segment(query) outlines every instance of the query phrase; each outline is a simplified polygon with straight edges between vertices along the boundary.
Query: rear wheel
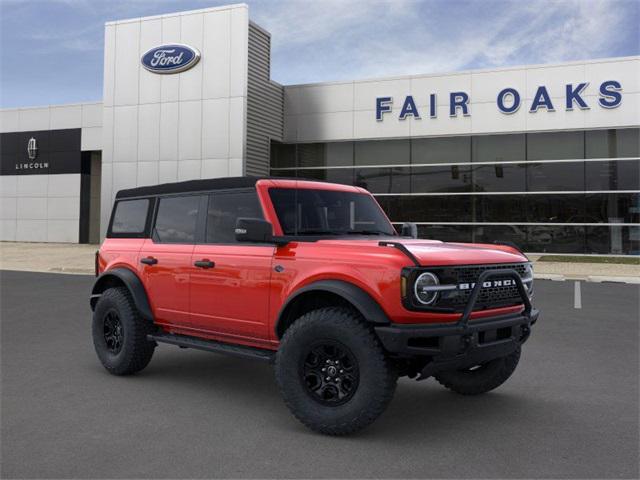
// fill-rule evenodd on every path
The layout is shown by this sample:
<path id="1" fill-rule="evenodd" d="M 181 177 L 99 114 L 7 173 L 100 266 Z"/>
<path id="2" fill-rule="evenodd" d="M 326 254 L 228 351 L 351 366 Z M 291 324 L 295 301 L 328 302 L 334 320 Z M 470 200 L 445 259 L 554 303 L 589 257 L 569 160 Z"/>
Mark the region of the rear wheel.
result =
<path id="1" fill-rule="evenodd" d="M 155 342 L 146 340 L 147 335 L 152 329 L 152 324 L 142 318 L 137 310 L 129 292 L 125 287 L 107 289 L 97 302 L 94 312 L 92 326 L 93 343 L 98 357 L 105 368 L 111 373 L 117 375 L 126 375 L 135 373 L 145 368 L 151 359 L 155 348 Z"/>
<path id="2" fill-rule="evenodd" d="M 434 375 L 435 379 L 441 384 L 447 388 L 457 393 L 465 395 L 476 395 L 488 392 L 500 386 L 510 377 L 517 367 L 521 352 L 519 347 L 515 352 L 507 356 L 495 359 L 481 365 L 466 369 L 441 372 Z"/>
<path id="3" fill-rule="evenodd" d="M 301 422 L 311 429 L 325 434 L 342 435 L 355 432 L 369 425 L 385 410 L 395 390 L 398 375 L 387 359 L 382 348 L 371 330 L 354 311 L 343 308 L 323 308 L 308 313 L 302 316 L 286 331 L 277 354 L 275 370 L 277 383 L 288 407 Z"/>

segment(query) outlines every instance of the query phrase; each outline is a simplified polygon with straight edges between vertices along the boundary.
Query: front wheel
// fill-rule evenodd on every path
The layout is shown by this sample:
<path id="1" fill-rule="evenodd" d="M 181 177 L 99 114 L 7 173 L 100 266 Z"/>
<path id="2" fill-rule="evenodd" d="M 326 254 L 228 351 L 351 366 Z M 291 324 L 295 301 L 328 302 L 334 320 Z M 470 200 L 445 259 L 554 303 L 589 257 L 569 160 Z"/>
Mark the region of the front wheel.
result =
<path id="1" fill-rule="evenodd" d="M 276 379 L 286 404 L 296 418 L 312 430 L 329 435 L 343 435 L 353 433 L 369 425 L 385 410 L 395 392 L 397 373 L 387 359 L 382 348 L 371 330 L 354 311 L 342 308 L 322 308 L 303 315 L 286 331 L 277 354 L 275 367 Z"/>
<path id="2" fill-rule="evenodd" d="M 485 393 L 498 387 L 504 383 L 512 374 L 515 370 L 519 362 L 521 352 L 519 348 L 510 355 L 492 360 L 484 364 L 465 369 L 452 371 L 446 371 L 438 373 L 434 376 L 437 381 L 447 388 L 457 393 L 464 395 L 476 395 Z"/>

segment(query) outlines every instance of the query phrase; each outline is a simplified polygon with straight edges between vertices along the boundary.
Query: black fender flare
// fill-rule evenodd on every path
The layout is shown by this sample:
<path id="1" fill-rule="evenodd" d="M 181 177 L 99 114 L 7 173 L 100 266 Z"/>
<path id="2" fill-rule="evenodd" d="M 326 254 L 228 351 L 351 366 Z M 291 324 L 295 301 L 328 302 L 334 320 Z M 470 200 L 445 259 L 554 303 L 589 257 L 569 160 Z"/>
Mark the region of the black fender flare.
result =
<path id="1" fill-rule="evenodd" d="M 135 273 L 127 268 L 115 268 L 102 273 L 96 280 L 91 291 L 90 304 L 92 310 L 94 310 L 95 306 L 103 291 L 113 284 L 114 279 L 118 284 L 123 284 L 129 291 L 134 301 L 136 308 L 144 319 L 153 321 L 153 317 L 147 295 L 141 280 Z"/>
<path id="2" fill-rule="evenodd" d="M 289 309 L 300 296 L 313 292 L 325 292 L 337 295 L 355 307 L 367 322 L 379 325 L 388 325 L 390 321 L 386 314 L 378 303 L 365 291 L 359 287 L 349 282 L 338 280 L 321 280 L 312 283 L 295 291 L 286 301 L 279 311 L 275 327 L 276 338 L 281 338 L 288 326 L 287 322 Z"/>

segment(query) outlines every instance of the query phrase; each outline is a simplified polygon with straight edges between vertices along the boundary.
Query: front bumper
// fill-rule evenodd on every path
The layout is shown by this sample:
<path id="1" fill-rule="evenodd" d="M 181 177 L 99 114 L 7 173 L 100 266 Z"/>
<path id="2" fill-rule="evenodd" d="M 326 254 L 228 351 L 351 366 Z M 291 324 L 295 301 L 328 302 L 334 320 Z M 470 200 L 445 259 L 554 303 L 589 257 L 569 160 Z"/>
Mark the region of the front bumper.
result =
<path id="1" fill-rule="evenodd" d="M 412 325 L 391 325 L 375 327 L 376 334 L 387 351 L 397 356 L 407 358 L 418 357 L 424 360 L 425 364 L 420 373 L 420 379 L 428 377 L 439 371 L 467 368 L 513 353 L 528 339 L 532 326 L 538 319 L 539 311 L 532 308 L 529 298 L 519 275 L 513 270 L 483 272 L 478 279 L 460 320 L 452 324 Z M 516 282 L 524 307 L 522 313 L 486 318 L 469 322 L 471 315 L 484 281 L 494 276 L 510 275 Z"/>

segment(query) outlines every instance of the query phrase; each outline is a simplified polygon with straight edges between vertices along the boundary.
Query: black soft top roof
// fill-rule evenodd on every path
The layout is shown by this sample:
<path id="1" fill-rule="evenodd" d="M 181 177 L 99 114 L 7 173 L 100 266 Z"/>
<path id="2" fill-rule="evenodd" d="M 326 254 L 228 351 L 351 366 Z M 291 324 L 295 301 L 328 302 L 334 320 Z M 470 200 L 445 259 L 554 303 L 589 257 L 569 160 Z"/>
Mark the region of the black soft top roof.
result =
<path id="1" fill-rule="evenodd" d="M 121 190 L 117 192 L 116 199 L 151 196 L 169 194 L 195 192 L 216 190 L 254 187 L 258 180 L 268 178 L 283 178 L 281 177 L 259 177 L 245 176 L 243 177 L 230 177 L 210 179 L 193 180 L 180 182 L 167 183 L 151 186 L 146 186 Z"/>

